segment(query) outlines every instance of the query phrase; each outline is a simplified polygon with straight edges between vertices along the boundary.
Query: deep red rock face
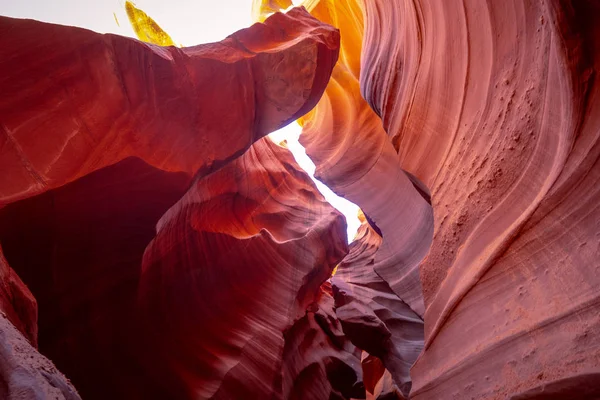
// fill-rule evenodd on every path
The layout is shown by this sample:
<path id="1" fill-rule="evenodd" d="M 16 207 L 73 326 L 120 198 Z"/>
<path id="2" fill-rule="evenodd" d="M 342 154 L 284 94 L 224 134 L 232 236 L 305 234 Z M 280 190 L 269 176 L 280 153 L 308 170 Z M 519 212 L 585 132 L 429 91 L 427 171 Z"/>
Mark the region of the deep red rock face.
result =
<path id="1" fill-rule="evenodd" d="M 1 87 L 0 116 L 3 131 L 0 148 L 0 243 L 3 249 L 0 304 L 10 320 L 2 343 L 8 346 L 1 371 L 0 393 L 12 398 L 37 387 L 60 387 L 59 399 L 78 396 L 61 375 L 40 375 L 36 366 L 21 386 L 12 384 L 24 363 L 9 349 L 24 340 L 11 322 L 34 344 L 39 326 L 39 349 L 69 375 L 85 398 L 280 398 L 297 372 L 283 362 L 286 332 L 315 300 L 322 284 L 347 251 L 344 219 L 322 197 L 288 151 L 267 141 L 252 143 L 310 110 L 321 96 L 338 55 L 339 33 L 297 8 L 286 15 L 278 14 L 221 42 L 184 49 L 158 47 L 115 36 L 31 21 L 0 18 Z M 360 360 L 353 355 L 357 351 L 350 343 L 323 355 L 323 377 L 357 369 L 352 386 L 360 389 Z M 343 383 L 332 387 L 332 393 L 347 390 Z M 40 310 L 36 322 L 36 299 Z M 331 303 L 324 308 L 332 315 Z"/>
<path id="2" fill-rule="evenodd" d="M 184 398 L 268 398 L 281 396 L 283 378 L 287 393 L 298 388 L 289 388 L 290 378 L 282 374 L 282 356 L 286 342 L 282 332 L 292 327 L 295 320 L 304 316 L 307 308 L 315 299 L 321 284 L 347 252 L 345 240 L 345 220 L 318 193 L 307 175 L 300 171 L 289 151 L 264 138 L 241 157 L 218 171 L 196 181 L 184 197 L 160 219 L 156 237 L 145 251 L 138 300 L 138 307 L 146 335 L 139 339 L 148 343 L 144 348 L 153 350 L 144 354 L 149 372 L 157 379 L 172 383 Z"/>
<path id="3" fill-rule="evenodd" d="M 154 236 L 156 223 L 166 210 L 184 194 L 191 178 L 185 173 L 169 173 L 152 167 L 137 158 L 129 158 L 116 164 L 97 171 L 67 185 L 10 205 L 0 210 L 0 238 L 7 260 L 32 291 L 39 304 L 39 349 L 72 379 L 85 397 L 92 387 L 95 398 L 112 397 L 121 394 L 115 388 L 133 386 L 128 377 L 136 369 L 129 363 L 133 358 L 131 351 L 132 330 L 141 333 L 132 322 L 143 251 Z M 102 388 L 97 387 L 98 380 L 106 383 Z"/>
<path id="4" fill-rule="evenodd" d="M 0 249 L 0 308 L 7 318 L 27 339 L 33 346 L 37 345 L 38 328 L 37 319 L 38 315 L 37 303 L 35 298 L 28 288 L 22 281 L 19 276 L 9 265 L 5 258 L 1 246 Z"/>
<path id="5" fill-rule="evenodd" d="M 296 119 L 312 108 L 321 95 L 337 57 L 339 36 L 336 30 L 317 21 L 299 9 L 287 15 L 276 14 L 265 23 L 237 32 L 221 42 L 180 49 L 172 47 L 164 48 L 113 35 L 102 35 L 82 29 L 1 17 L 0 22 L 0 93 L 0 118 L 2 122 L 0 178 L 0 205 L 35 195 L 81 177 L 96 170 L 133 155 L 164 171 L 195 173 L 200 169 L 216 167 L 241 154 L 256 140 Z"/>
<path id="6" fill-rule="evenodd" d="M 316 301 L 308 307 L 305 316 L 295 321 L 294 325 L 285 332 L 285 345 L 283 359 L 283 397 L 287 399 L 336 399 L 365 398 L 365 392 L 361 363 L 361 351 L 351 343 L 345 334 L 334 310 L 334 303 L 330 282 L 325 282 L 322 286 Z"/>

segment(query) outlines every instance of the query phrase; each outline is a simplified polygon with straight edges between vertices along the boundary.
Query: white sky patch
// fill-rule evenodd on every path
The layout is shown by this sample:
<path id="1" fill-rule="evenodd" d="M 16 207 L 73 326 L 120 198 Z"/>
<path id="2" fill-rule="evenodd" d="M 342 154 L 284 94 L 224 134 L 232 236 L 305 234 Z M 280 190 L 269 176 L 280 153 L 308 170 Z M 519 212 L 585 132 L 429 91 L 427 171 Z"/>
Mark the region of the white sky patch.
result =
<path id="1" fill-rule="evenodd" d="M 152 18 L 178 43 L 188 46 L 204 43 L 219 41 L 235 31 L 251 25 L 251 0 L 135 0 L 134 4 L 145 12 Z M 28 18 L 48 22 L 81 27 L 103 33 L 113 33 L 131 37 L 136 37 L 128 21 L 123 0 L 0 0 L 0 14 L 11 17 Z M 115 14 L 119 22 L 119 27 L 115 21 Z"/>
<path id="2" fill-rule="evenodd" d="M 188 46 L 219 41 L 238 30 L 252 25 L 251 12 L 251 0 L 138 0 L 133 3 L 145 12 L 159 24 L 171 37 L 176 43 Z M 135 34 L 128 21 L 124 6 L 125 1 L 99 0 L 0 0 L 0 15 L 19 18 L 28 18 L 47 22 L 80 27 L 103 33 L 111 33 L 136 38 Z M 271 138 L 278 143 L 285 139 L 298 164 L 308 173 L 328 202 L 345 215 L 348 225 L 348 242 L 352 241 L 360 224 L 358 217 L 358 207 L 344 198 L 339 197 L 326 186 L 314 178 L 315 167 L 298 140 L 302 128 L 295 122 L 282 129 L 271 134 Z M 294 4 L 299 4 L 300 0 L 294 0 Z"/>
<path id="3" fill-rule="evenodd" d="M 299 143 L 299 139 L 302 129 L 296 121 L 287 126 L 270 134 L 269 138 L 277 144 L 286 139 L 288 148 L 291 151 L 299 165 L 307 172 L 316 185 L 319 190 L 330 204 L 340 211 L 346 217 L 348 241 L 350 243 L 353 239 L 360 225 L 358 217 L 358 206 L 343 198 L 338 196 L 328 187 L 314 177 L 316 166 L 307 155 L 303 146 Z"/>

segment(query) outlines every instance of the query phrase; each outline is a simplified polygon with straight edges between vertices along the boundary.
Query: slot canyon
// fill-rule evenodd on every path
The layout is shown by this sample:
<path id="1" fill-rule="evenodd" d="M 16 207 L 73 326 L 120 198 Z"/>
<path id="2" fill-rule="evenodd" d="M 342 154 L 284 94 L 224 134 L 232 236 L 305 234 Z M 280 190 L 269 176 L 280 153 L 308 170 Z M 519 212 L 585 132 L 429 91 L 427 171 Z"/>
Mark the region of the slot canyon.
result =
<path id="1" fill-rule="evenodd" d="M 137 399 L 452 400 L 507 399 L 600 400 L 600 79 L 600 3 L 596 0 L 353 0 L 248 0 L 247 11 L 255 23 L 216 42 L 182 46 L 146 12 L 127 1 L 124 7 L 138 39 L 30 19 L 0 15 L 0 399 Z M 299 141 L 316 167 L 314 178 L 359 207 L 359 229 L 348 244 L 346 217 L 329 203 L 283 141 L 274 140 L 268 135 L 293 123 L 302 126 Z"/>

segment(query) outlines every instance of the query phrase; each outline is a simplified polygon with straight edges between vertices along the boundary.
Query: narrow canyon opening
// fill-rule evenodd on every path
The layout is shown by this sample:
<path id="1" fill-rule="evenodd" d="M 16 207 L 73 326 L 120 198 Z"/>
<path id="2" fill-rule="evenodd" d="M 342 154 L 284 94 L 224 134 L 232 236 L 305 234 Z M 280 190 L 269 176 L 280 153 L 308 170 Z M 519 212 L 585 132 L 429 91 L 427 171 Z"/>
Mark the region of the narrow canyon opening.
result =
<path id="1" fill-rule="evenodd" d="M 298 164 L 311 178 L 320 192 L 328 202 L 345 216 L 347 227 L 348 244 L 354 240 L 361 222 L 359 218 L 360 211 L 357 205 L 344 198 L 337 195 L 325 184 L 314 177 L 315 170 L 315 166 L 311 159 L 306 155 L 306 151 L 299 141 L 302 129 L 296 122 L 292 122 L 291 124 L 269 135 L 269 139 L 279 144 L 285 141 L 284 146 L 290 150 Z"/>
<path id="2" fill-rule="evenodd" d="M 181 378 L 167 373 L 161 377 L 167 382 L 126 389 L 128 377 L 134 370 L 144 381 L 153 380 L 153 374 L 141 360 L 146 360 L 145 345 L 180 351 L 168 344 L 173 335 L 181 337 L 190 327 L 179 327 L 174 331 L 167 325 L 180 323 L 165 317 L 166 326 L 151 334 L 159 320 L 154 318 L 150 325 L 139 305 L 144 302 L 144 288 L 154 268 L 143 261 L 151 255 L 157 224 L 179 208 L 176 204 L 189 188 L 205 178 L 184 173 L 167 173 L 135 157 L 129 157 L 43 194 L 13 203 L 0 210 L 0 241 L 6 261 L 28 287 L 37 301 L 39 311 L 37 325 L 39 350 L 67 374 L 86 396 L 94 398 L 119 398 L 125 393 L 132 397 L 157 398 L 173 396 L 186 397 Z M 393 370 L 397 360 L 416 357 L 419 347 L 414 347 L 409 355 L 390 340 L 365 341 L 365 337 L 376 337 L 382 333 L 351 321 L 364 318 L 349 294 L 347 276 L 373 263 L 373 253 L 364 249 L 365 244 L 376 250 L 383 234 L 378 226 L 353 203 L 337 195 L 314 176 L 316 167 L 299 141 L 303 128 L 295 121 L 263 139 L 260 148 L 268 148 L 267 140 L 287 150 L 272 152 L 281 164 L 287 165 L 285 152 L 290 151 L 297 163 L 293 168 L 306 173 L 326 200 L 345 216 L 347 227 L 343 241 L 350 243 L 355 239 L 362 241 L 351 245 L 351 254 L 338 265 L 330 265 L 329 244 L 324 243 L 325 263 L 294 282 L 298 286 L 296 318 L 305 315 L 284 331 L 283 362 L 297 363 L 299 343 L 314 335 L 313 320 L 320 325 L 317 343 L 334 341 L 333 353 L 323 359 L 327 387 L 346 398 L 361 398 L 365 390 L 361 377 L 363 370 L 352 364 L 365 357 L 367 369 L 375 371 L 367 390 L 375 391 L 375 382 L 390 368 L 405 394 L 411 389 L 406 370 Z M 391 288 L 371 271 L 363 290 L 374 290 L 394 302 L 394 316 L 375 306 L 375 314 L 397 334 L 419 341 L 423 335 L 422 320 L 402 301 L 395 296 Z M 65 16 L 73 24 L 107 32 L 115 29 L 115 25 L 99 27 L 78 13 L 75 5 L 67 15 L 56 9 L 22 8 L 16 7 L 13 14 L 64 23 Z M 282 393 L 296 393 L 304 390 L 302 382 L 319 381 L 322 371 L 309 365 L 304 369 L 283 378 Z M 272 225 L 260 220 L 259 205 L 249 205 L 249 216 L 267 228 Z M 135 36 L 115 13 L 114 18 L 118 32 Z M 243 354 L 236 350 L 218 355 L 219 360 L 243 358 Z M 207 37 L 189 35 L 181 40 L 186 43 L 205 43 Z M 161 33 L 156 40 L 179 43 L 178 35 L 168 36 Z M 258 234 L 244 221 L 244 229 L 233 228 L 236 233 Z M 147 17 L 137 9 L 128 6 L 129 18 Z M 348 319 L 340 321 L 335 315 L 334 301 Z M 178 288 L 167 304 L 178 303 L 177 294 L 190 289 Z M 233 18 L 228 28 L 232 33 L 241 20 Z M 172 314 L 174 307 L 167 308 L 164 301 L 152 309 L 168 308 Z M 212 229 L 214 224 L 204 217 L 203 226 Z M 202 337 L 200 325 L 189 332 Z M 281 237 L 288 240 L 298 234 L 289 232 Z M 237 285 L 247 285 L 251 280 L 244 278 Z M 339 270 L 339 275 L 331 282 L 327 279 Z M 120 354 L 121 361 L 115 365 L 115 354 Z M 199 347 L 211 342 L 210 336 L 206 338 Z M 205 29 L 193 33 L 215 33 Z M 288 221 L 274 222 L 284 227 Z M 188 299 L 192 303 L 199 301 L 193 296 Z M 239 261 L 232 269 L 240 271 Z M 270 230 L 272 235 L 277 234 L 278 228 Z M 310 351 L 301 357 L 312 357 Z M 354 346 L 361 343 L 362 351 Z M 204 379 L 213 379 L 209 373 Z M 164 21 L 165 15 L 156 16 Z M 320 293 L 315 300 L 315 290 Z"/>
<path id="3" fill-rule="evenodd" d="M 599 126 L 600 8 L 595 1 L 449 0 L 432 5 L 421 0 L 263 0 L 102 2 L 67 0 L 59 6 L 36 0 L 0 4 L 0 331 L 0 397 L 11 399 L 175 399 L 414 400 L 477 399 L 598 398 L 600 280 L 597 265 L 600 258 L 600 131 Z"/>
<path id="4" fill-rule="evenodd" d="M 249 27 L 253 23 L 248 2 L 240 0 L 230 0 L 216 4 L 208 2 L 188 2 L 180 0 L 167 4 L 159 1 L 141 0 L 134 4 L 154 18 L 173 39 L 174 43 L 184 46 L 189 46 L 221 40 L 237 30 Z M 92 1 L 88 2 L 70 1 L 55 7 L 38 7 L 33 0 L 11 4 L 2 10 L 4 15 L 25 18 L 32 18 L 43 21 L 81 27 L 103 33 L 111 33 L 136 38 L 136 34 L 129 22 L 124 1 Z M 329 202 L 345 216 L 348 226 L 348 244 L 352 241 L 360 224 L 358 217 L 358 207 L 346 199 L 337 195 L 322 182 L 314 178 L 315 167 L 298 140 L 302 129 L 295 121 L 278 131 L 272 133 L 268 136 L 277 143 L 287 140 L 289 149 L 302 169 L 312 178 L 319 190 Z M 296 0 L 295 5 L 300 4 Z"/>

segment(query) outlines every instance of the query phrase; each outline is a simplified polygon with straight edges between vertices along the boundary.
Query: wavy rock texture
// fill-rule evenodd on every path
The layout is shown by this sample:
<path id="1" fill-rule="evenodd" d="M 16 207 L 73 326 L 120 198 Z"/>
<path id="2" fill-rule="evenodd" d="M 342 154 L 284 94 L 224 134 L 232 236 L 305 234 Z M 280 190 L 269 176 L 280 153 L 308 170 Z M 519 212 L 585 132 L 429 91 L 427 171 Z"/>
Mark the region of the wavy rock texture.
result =
<path id="1" fill-rule="evenodd" d="M 222 42 L 182 49 L 159 47 L 124 38 L 33 21 L 0 18 L 0 71 L 2 140 L 0 147 L 0 240 L 7 263 L 2 259 L 2 307 L 14 324 L 35 344 L 35 300 L 39 303 L 40 349 L 71 377 L 86 398 L 231 398 L 242 392 L 245 398 L 281 395 L 281 361 L 284 344 L 283 332 L 302 316 L 335 265 L 347 251 L 344 218 L 326 203 L 287 151 L 264 141 L 240 158 L 255 140 L 297 118 L 314 106 L 323 91 L 338 53 L 339 32 L 313 19 L 300 8 L 232 35 Z M 11 362 L 2 373 L 7 383 L 22 365 Z M 218 310 L 224 310 L 210 330 L 205 327 Z M 36 299 L 13 276 L 11 268 L 24 280 Z M 29 389 L 43 384 L 35 373 Z M 204 347 L 193 347 L 200 337 L 207 338 Z M 164 353 L 181 343 L 183 352 Z M 177 243 L 181 252 L 172 254 Z"/>
<path id="2" fill-rule="evenodd" d="M 132 156 L 140 158 L 152 166 L 167 171 L 194 174 L 199 170 L 214 168 L 242 154 L 254 141 L 294 120 L 311 109 L 321 96 L 337 57 L 338 32 L 312 18 L 299 8 L 287 15 L 277 14 L 264 23 L 239 31 L 221 42 L 185 48 L 160 47 L 113 35 L 102 35 L 82 29 L 0 17 L 0 91 L 4 94 L 0 102 L 0 117 L 2 133 L 0 137 L 0 205 L 33 196 L 79 178 L 93 171 Z"/>
<path id="3" fill-rule="evenodd" d="M 359 95 L 360 46 L 363 26 L 358 5 L 352 0 L 336 2 L 322 1 L 309 5 L 308 10 L 317 18 L 340 27 L 341 37 L 340 60 L 333 71 L 332 76 L 324 95 L 313 111 L 303 118 L 304 127 L 300 141 L 306 148 L 307 153 L 316 164 L 315 176 L 324 182 L 333 190 L 361 207 L 383 234 L 383 240 L 375 256 L 375 272 L 386 280 L 396 294 L 420 315 L 424 312 L 418 266 L 428 249 L 432 233 L 433 217 L 430 205 L 414 187 L 410 179 L 401 169 L 395 152 L 388 140 L 379 118 Z M 404 229 L 397 229 L 400 222 Z"/>
<path id="4" fill-rule="evenodd" d="M 425 311 L 419 278 L 418 265 L 427 253 L 433 229 L 433 217 L 427 189 L 414 177 L 402 170 L 396 153 L 381 124 L 381 120 L 360 95 L 359 80 L 363 29 L 362 10 L 355 1 L 312 1 L 303 3 L 313 16 L 340 28 L 341 38 L 340 58 L 334 69 L 323 98 L 311 112 L 301 119 L 303 130 L 300 140 L 316 166 L 315 176 L 337 193 L 358 204 L 368 217 L 369 221 L 382 237 L 373 244 L 368 243 L 378 234 L 370 229 L 364 245 L 351 253 L 346 270 L 358 270 L 347 274 L 348 283 L 336 277 L 332 281 L 334 288 L 339 285 L 340 295 L 336 295 L 336 313 L 342 322 L 345 332 L 356 346 L 381 358 L 390 370 L 399 389 L 406 396 L 411 389 L 409 369 L 423 347 L 423 324 L 420 318 Z M 268 3 L 264 6 L 267 13 L 271 7 Z M 261 7 L 258 1 L 254 8 Z"/>
<path id="5" fill-rule="evenodd" d="M 196 181 L 184 197 L 160 219 L 157 236 L 145 250 L 138 302 L 147 335 L 143 339 L 153 351 L 144 353 L 150 374 L 174 387 L 181 398 L 277 398 L 281 396 L 282 368 L 285 340 L 283 335 L 314 301 L 320 286 L 347 252 L 345 240 L 345 222 L 342 215 L 325 202 L 305 173 L 301 172 L 289 151 L 265 139 L 257 143 L 244 155 L 216 172 Z"/>
<path id="6" fill-rule="evenodd" d="M 287 0 L 254 2 L 254 17 L 264 21 L 219 43 L 184 49 L 162 48 L 108 35 L 22 20 L 0 18 L 0 119 L 2 131 L 0 150 L 0 203 L 0 240 L 6 261 L 1 259 L 0 305 L 17 328 L 35 344 L 35 299 L 39 305 L 40 348 L 71 376 L 86 396 L 101 398 L 316 398 L 517 399 L 597 398 L 600 363 L 600 208 L 600 95 L 597 72 L 600 68 L 600 6 L 594 1 L 451 0 L 435 3 L 417 0 L 311 0 L 303 3 L 312 15 L 341 29 L 341 46 L 336 66 L 338 32 L 297 9 L 265 19 L 270 12 L 292 5 Z M 325 89 L 322 99 L 302 120 L 302 141 L 317 167 L 316 176 L 364 210 L 367 220 L 329 286 L 323 284 L 346 252 L 343 219 L 321 197 L 284 148 L 258 138 L 309 111 Z M 50 382 L 31 365 L 32 387 Z M 2 371 L 3 377 L 14 377 L 21 360 Z M 65 380 L 59 375 L 49 385 L 63 389 Z M 3 378 L 0 393 L 11 387 Z M 15 270 L 36 299 L 13 274 Z"/>
<path id="7" fill-rule="evenodd" d="M 308 307 L 305 316 L 296 321 L 292 327 L 285 332 L 285 346 L 283 356 L 283 399 L 365 399 L 365 390 L 361 365 L 361 351 L 352 345 L 344 333 L 334 310 L 334 303 L 330 282 L 325 282 L 322 286 L 316 301 Z"/>
<path id="8" fill-rule="evenodd" d="M 362 10 L 355 1 L 312 1 L 303 3 L 314 17 L 340 28 L 341 40 L 340 57 L 323 97 L 314 109 L 299 121 L 304 124 L 300 141 L 316 165 L 315 175 L 337 193 L 358 204 L 381 235 L 375 245 L 368 242 L 378 234 L 371 230 L 362 248 L 357 247 L 349 257 L 358 263 L 345 269 L 361 269 L 356 278 L 349 271 L 348 282 L 335 278 L 331 281 L 335 289 L 339 287 L 336 297 L 336 314 L 343 324 L 344 331 L 356 346 L 382 359 L 385 365 L 392 373 L 399 392 L 407 396 L 411 387 L 409 369 L 423 347 L 423 325 L 420 317 L 425 312 L 419 277 L 418 265 L 427 252 L 433 229 L 433 216 L 427 191 L 416 178 L 405 173 L 401 168 L 395 151 L 382 127 L 380 119 L 360 95 L 359 83 L 361 44 L 363 32 Z M 271 11 L 272 4 L 255 2 L 255 10 L 263 6 L 265 14 Z"/>
<path id="9" fill-rule="evenodd" d="M 425 349 L 411 373 L 415 382 L 411 394 L 415 399 L 541 397 L 587 398 L 599 368 L 598 313 L 600 279 L 596 279 L 600 254 L 598 221 L 599 135 L 597 73 L 600 60 L 598 18 L 600 7 L 593 1 L 500 2 L 460 0 L 443 2 L 363 0 L 361 7 L 351 2 L 308 1 L 304 3 L 312 14 L 341 28 L 342 52 L 325 95 L 313 112 L 304 117 L 303 143 L 317 166 L 317 176 L 339 193 L 361 206 L 383 239 L 372 269 L 425 321 Z M 381 121 L 362 104 L 356 79 L 360 80 L 360 92 Z M 430 192 L 435 222 L 422 203 L 429 201 Z M 422 199 L 407 190 L 409 179 Z M 365 27 L 361 58 L 358 44 Z M 428 240 L 434 226 L 433 242 Z M 336 315 L 344 321 L 340 308 Z"/>
<path id="10" fill-rule="evenodd" d="M 401 169 L 397 159 L 397 155 L 381 125 L 380 119 L 360 96 L 359 81 L 363 27 L 361 8 L 354 0 L 335 1 L 321 0 L 302 3 L 312 15 L 321 20 L 339 27 L 341 36 L 340 58 L 334 69 L 324 95 L 315 108 L 299 121 L 304 125 L 300 141 L 316 165 L 315 177 L 327 184 L 333 191 L 359 205 L 383 233 L 384 239 L 376 256 L 375 270 L 388 281 L 393 290 L 419 314 L 424 312 L 419 276 L 418 265 L 427 252 L 432 233 L 433 217 L 428 201 L 413 185 L 412 181 Z M 265 14 L 269 12 L 271 5 L 257 1 L 254 8 L 264 7 Z M 403 222 L 404 230 L 396 229 L 399 221 Z"/>
<path id="11" fill-rule="evenodd" d="M 572 379 L 584 386 L 594 383 L 595 375 L 588 373 L 600 369 L 598 260 L 599 256 L 599 124 L 598 85 L 595 76 L 599 66 L 598 27 L 593 21 L 600 13 L 596 2 L 450 1 L 434 5 L 427 2 L 365 0 L 365 35 L 360 87 L 369 104 L 381 115 L 383 125 L 398 154 L 401 165 L 431 188 L 436 228 L 430 252 L 420 269 L 427 310 L 425 314 L 426 348 L 413 370 L 413 399 L 505 398 L 523 392 L 522 398 L 544 397 L 535 388 L 550 388 L 564 398 L 588 398 L 586 392 L 551 383 Z"/>
<path id="12" fill-rule="evenodd" d="M 355 345 L 381 360 L 382 364 L 389 372 L 403 397 L 408 397 L 411 386 L 409 371 L 423 348 L 423 320 L 393 292 L 389 286 L 373 269 L 375 255 L 382 241 L 381 237 L 365 222 L 360 226 L 356 240 L 350 245 L 350 252 L 340 264 L 331 280 L 334 293 L 337 316 L 340 320 L 345 334 Z M 371 394 L 375 385 L 371 385 Z"/>

